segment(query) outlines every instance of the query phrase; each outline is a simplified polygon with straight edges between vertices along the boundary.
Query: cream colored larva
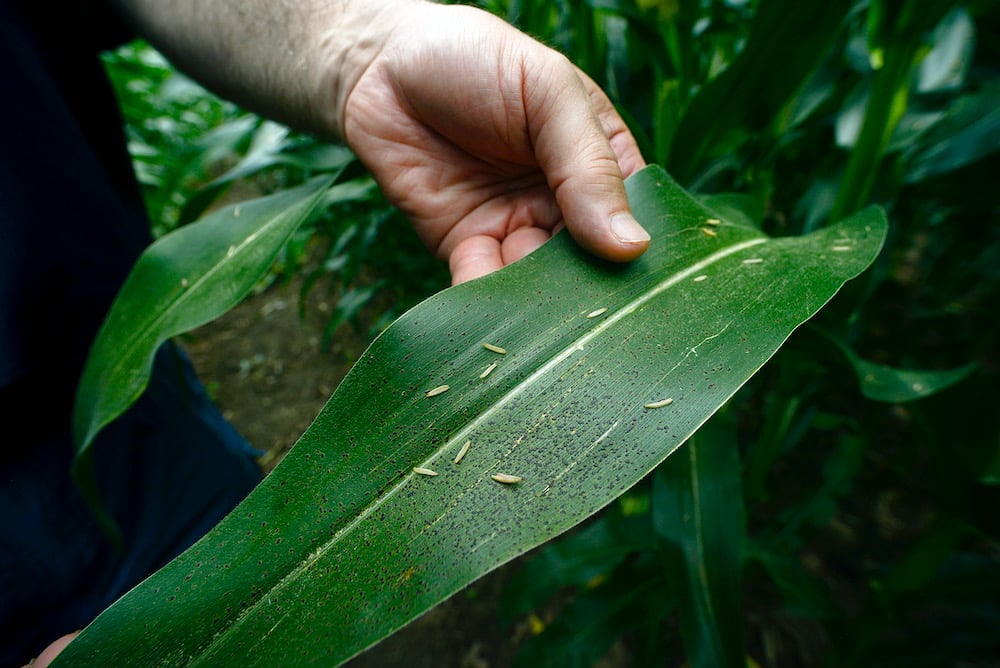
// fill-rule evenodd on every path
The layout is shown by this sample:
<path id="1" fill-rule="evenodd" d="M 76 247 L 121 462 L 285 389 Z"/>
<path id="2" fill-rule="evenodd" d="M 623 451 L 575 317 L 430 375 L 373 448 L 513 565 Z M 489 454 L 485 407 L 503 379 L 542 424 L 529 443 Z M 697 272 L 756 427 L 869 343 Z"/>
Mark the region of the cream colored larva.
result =
<path id="1" fill-rule="evenodd" d="M 649 409 L 655 409 L 664 407 L 669 405 L 673 403 L 673 398 L 666 398 L 661 400 L 644 404 L 644 408 Z"/>
<path id="2" fill-rule="evenodd" d="M 454 463 L 456 464 L 460 463 L 465 456 L 469 450 L 471 446 L 471 440 L 465 443 L 459 451 L 454 459 Z"/>
<path id="3" fill-rule="evenodd" d="M 605 307 L 603 307 L 590 312 L 586 317 L 588 319 L 597 317 L 607 312 L 609 310 Z"/>
<path id="4" fill-rule="evenodd" d="M 745 259 L 742 263 L 747 265 L 754 264 L 762 263 L 763 262 L 763 258 L 751 258 L 747 259 Z"/>
<path id="5" fill-rule="evenodd" d="M 442 394 L 450 389 L 450 385 L 441 385 L 425 392 L 426 397 L 431 397 L 436 396 Z"/>
<path id="6" fill-rule="evenodd" d="M 834 246 L 830 249 L 835 252 L 842 252 L 851 251 L 853 247 L 847 246 Z"/>
<path id="7" fill-rule="evenodd" d="M 507 350 L 503 348 L 487 342 L 482 343 L 483 348 L 496 353 L 501 354 L 506 354 Z"/>
<path id="8" fill-rule="evenodd" d="M 414 467 L 413 472 L 419 475 L 428 476 L 432 477 L 438 475 L 437 472 L 427 468 L 419 467 Z"/>
<path id="9" fill-rule="evenodd" d="M 717 232 L 714 230 L 706 227 L 702 227 L 704 228 L 701 228 L 702 233 L 710 237 L 717 237 Z"/>
<path id="10" fill-rule="evenodd" d="M 500 483 L 507 484 L 514 484 L 522 482 L 522 478 L 518 476 L 502 473 L 492 474 L 491 478 L 496 481 Z"/>
<path id="11" fill-rule="evenodd" d="M 707 280 L 708 276 L 703 274 L 698 276 L 693 279 L 694 282 L 700 282 L 706 280 Z"/>
<path id="12" fill-rule="evenodd" d="M 480 379 L 485 379 L 491 372 L 497 368 L 498 365 L 495 361 L 485 368 L 485 370 L 479 375 Z"/>
<path id="13" fill-rule="evenodd" d="M 705 221 L 705 224 L 713 226 L 717 226 L 721 224 L 721 223 L 720 219 L 710 218 Z"/>

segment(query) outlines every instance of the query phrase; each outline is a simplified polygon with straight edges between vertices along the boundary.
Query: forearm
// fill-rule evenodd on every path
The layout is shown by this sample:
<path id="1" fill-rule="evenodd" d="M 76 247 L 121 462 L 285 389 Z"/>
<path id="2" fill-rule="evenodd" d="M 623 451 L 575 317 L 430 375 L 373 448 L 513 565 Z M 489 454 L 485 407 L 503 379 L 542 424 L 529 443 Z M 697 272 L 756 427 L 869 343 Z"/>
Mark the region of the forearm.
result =
<path id="1" fill-rule="evenodd" d="M 171 60 L 177 67 L 215 93 L 264 116 L 328 138 L 343 137 L 343 110 L 348 95 L 361 75 L 383 47 L 391 31 L 404 20 L 408 9 L 424 0 L 112 0 L 144 38 Z"/>

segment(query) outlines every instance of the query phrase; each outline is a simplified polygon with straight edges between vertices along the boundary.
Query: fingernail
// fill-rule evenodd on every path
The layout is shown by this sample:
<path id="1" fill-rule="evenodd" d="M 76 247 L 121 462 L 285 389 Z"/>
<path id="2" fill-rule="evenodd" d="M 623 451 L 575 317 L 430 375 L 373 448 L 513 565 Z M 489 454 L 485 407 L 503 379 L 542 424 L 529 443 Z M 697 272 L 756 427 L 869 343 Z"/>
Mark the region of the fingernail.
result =
<path id="1" fill-rule="evenodd" d="M 633 244 L 636 243 L 642 243 L 650 241 L 650 236 L 646 231 L 630 214 L 624 213 L 617 213 L 612 216 L 610 220 L 610 227 L 613 234 L 620 242 Z"/>

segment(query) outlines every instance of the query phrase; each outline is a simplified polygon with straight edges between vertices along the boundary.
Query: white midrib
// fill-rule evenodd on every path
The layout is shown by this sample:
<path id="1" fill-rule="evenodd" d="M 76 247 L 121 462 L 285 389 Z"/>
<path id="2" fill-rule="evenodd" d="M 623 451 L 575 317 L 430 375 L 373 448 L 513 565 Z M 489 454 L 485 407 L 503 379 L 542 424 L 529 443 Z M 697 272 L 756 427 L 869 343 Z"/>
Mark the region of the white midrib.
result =
<path id="1" fill-rule="evenodd" d="M 715 252 L 685 269 L 672 275 L 599 322 L 594 328 L 568 345 L 559 353 L 523 380 L 513 387 L 486 410 L 453 435 L 426 460 L 417 466 L 428 466 L 442 453 L 446 452 L 458 441 L 465 439 L 506 405 L 515 399 L 534 383 L 573 354 L 576 350 L 598 337 L 617 322 L 626 317 L 657 296 L 687 278 L 697 274 L 713 264 L 729 256 L 768 241 L 767 236 L 741 242 Z M 297 579 L 300 574 L 307 570 L 337 544 L 342 537 L 350 533 L 397 493 L 415 474 L 407 474 L 363 509 L 321 546 L 311 553 L 268 591 L 275 592 Z M 228 628 L 218 633 L 192 665 L 196 665 L 210 649 L 252 615 L 269 597 L 263 593 L 256 602 L 244 609 Z"/>

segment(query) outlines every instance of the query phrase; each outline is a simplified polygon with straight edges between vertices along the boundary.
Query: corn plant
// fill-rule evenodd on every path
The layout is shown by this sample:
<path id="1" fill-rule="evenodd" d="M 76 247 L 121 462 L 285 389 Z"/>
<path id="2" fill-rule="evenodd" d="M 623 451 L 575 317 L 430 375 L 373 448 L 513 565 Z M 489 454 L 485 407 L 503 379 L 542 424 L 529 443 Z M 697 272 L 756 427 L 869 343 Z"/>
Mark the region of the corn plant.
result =
<path id="1" fill-rule="evenodd" d="M 998 441 L 995 304 L 1000 253 L 995 194 L 1000 128 L 995 2 L 839 1 L 818 6 L 784 0 L 676 2 L 641 0 L 479 3 L 562 51 L 609 91 L 653 164 L 626 183 L 636 215 L 654 234 L 650 252 L 626 268 L 589 258 L 564 234 L 504 271 L 433 295 L 398 318 L 378 336 L 287 457 L 248 499 L 199 543 L 107 610 L 66 650 L 65 665 L 339 664 L 491 570 L 528 552 L 502 603 L 505 620 L 534 616 L 538 632 L 520 650 L 523 665 L 591 665 L 615 643 L 626 643 L 636 665 L 655 665 L 683 654 L 690 665 L 957 665 L 996 657 L 998 646 Z M 199 221 L 161 239 L 135 269 L 145 297 L 138 306 L 125 288 L 92 355 L 77 401 L 78 477 L 99 512 L 99 491 L 86 476 L 89 441 L 142 391 L 149 360 L 160 342 L 229 308 L 307 226 L 332 204 L 355 213 L 379 199 L 348 154 L 326 150 L 325 178 L 301 181 L 242 210 L 246 229 L 217 232 L 235 218 L 235 206 L 200 215 L 222 188 L 266 163 L 265 138 L 188 209 Z M 215 279 L 252 258 L 245 283 L 225 293 Z M 189 245 L 194 234 L 206 256 L 186 259 L 170 249 Z M 337 259 L 363 228 L 334 237 Z M 788 633 L 788 619 L 812 628 L 809 642 Z M 556 610 L 548 602 L 566 591 L 573 594 Z M 276 232 L 261 242 L 254 226 Z"/>

